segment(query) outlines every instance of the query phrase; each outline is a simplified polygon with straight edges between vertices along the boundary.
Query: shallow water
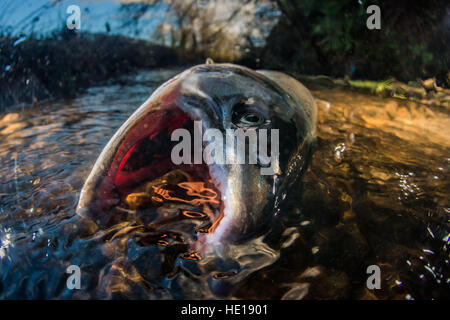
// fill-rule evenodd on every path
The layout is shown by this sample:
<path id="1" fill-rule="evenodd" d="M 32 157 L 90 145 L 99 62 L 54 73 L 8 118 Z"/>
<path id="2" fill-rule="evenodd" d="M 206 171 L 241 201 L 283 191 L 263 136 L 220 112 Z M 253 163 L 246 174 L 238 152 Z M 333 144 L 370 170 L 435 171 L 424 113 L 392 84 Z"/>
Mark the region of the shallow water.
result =
<path id="1" fill-rule="evenodd" d="M 448 247 L 450 243 L 450 206 L 448 194 L 450 189 L 450 117 L 448 112 L 408 101 L 375 97 L 343 89 L 313 88 L 312 93 L 318 100 L 319 111 L 318 142 L 309 168 L 303 177 L 303 187 L 289 194 L 286 207 L 273 227 L 267 234 L 240 244 L 227 247 L 223 255 L 205 250 L 196 253 L 189 244 L 195 240 L 195 230 L 204 224 L 203 215 L 150 224 L 131 216 L 113 226 L 101 228 L 77 216 L 75 210 L 80 190 L 102 148 L 117 129 L 158 86 L 178 71 L 160 70 L 125 77 L 108 85 L 93 88 L 73 100 L 55 102 L 0 115 L 0 240 L 0 298 L 143 298 L 164 299 L 179 298 L 318 299 L 422 299 L 450 297 L 450 268 Z M 81 290 L 69 290 L 66 285 L 68 265 L 78 265 L 81 271 Z M 369 290 L 366 286 L 369 265 L 379 265 L 381 272 L 381 289 Z M 168 205 L 165 210 L 169 216 L 180 208 Z"/>

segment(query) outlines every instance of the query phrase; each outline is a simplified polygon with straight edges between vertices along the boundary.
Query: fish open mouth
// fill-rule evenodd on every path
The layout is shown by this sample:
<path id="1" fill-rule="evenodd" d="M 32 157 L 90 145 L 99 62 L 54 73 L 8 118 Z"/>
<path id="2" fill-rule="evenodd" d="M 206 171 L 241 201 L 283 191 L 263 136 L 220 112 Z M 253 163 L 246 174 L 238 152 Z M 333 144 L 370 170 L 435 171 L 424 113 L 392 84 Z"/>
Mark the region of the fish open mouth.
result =
<path id="1" fill-rule="evenodd" d="M 188 130 L 193 138 L 194 123 L 193 119 L 177 107 L 172 107 L 161 109 L 154 109 L 137 121 L 121 138 L 109 162 L 109 167 L 95 189 L 95 203 L 94 213 L 96 220 L 109 225 L 117 220 L 109 216 L 115 206 L 131 210 L 144 210 L 149 208 L 162 206 L 166 203 L 178 203 L 193 207 L 192 211 L 182 212 L 186 216 L 194 217 L 201 216 L 208 216 L 211 221 L 211 226 L 208 231 L 212 231 L 219 221 L 219 217 L 223 207 L 220 192 L 214 182 L 205 163 L 197 164 L 174 164 L 171 155 L 172 149 L 178 142 L 172 141 L 171 136 L 174 130 L 182 128 Z M 190 158 L 193 159 L 193 150 Z"/>

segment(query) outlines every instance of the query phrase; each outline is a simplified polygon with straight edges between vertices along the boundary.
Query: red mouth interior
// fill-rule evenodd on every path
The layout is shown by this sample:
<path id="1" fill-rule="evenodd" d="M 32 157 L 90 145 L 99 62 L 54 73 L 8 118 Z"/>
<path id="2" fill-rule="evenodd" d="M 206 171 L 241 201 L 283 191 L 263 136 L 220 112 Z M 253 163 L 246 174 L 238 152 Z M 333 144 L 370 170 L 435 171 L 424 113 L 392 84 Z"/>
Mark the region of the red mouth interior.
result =
<path id="1" fill-rule="evenodd" d="M 181 128 L 188 129 L 193 137 L 193 121 L 188 115 L 177 108 L 173 107 L 162 110 L 154 110 L 142 119 L 131 128 L 119 146 L 114 156 L 108 173 L 100 185 L 99 192 L 99 198 L 115 198 L 123 203 L 124 199 L 144 183 L 157 179 L 174 170 L 181 170 L 186 173 L 192 178 L 190 182 L 180 183 L 177 187 L 178 191 L 184 192 L 185 197 L 179 197 L 179 192 L 168 191 L 164 190 L 160 191 L 165 201 L 171 201 L 188 203 L 200 206 L 206 202 L 216 213 L 220 207 L 220 194 L 214 185 L 206 164 L 186 164 L 176 165 L 172 162 L 171 155 L 172 148 L 180 142 L 171 140 L 171 136 L 174 130 Z M 191 150 L 191 159 L 193 159 L 193 150 Z M 195 145 L 191 140 L 191 146 Z"/>
<path id="2" fill-rule="evenodd" d="M 136 126 L 136 130 L 141 131 L 138 133 L 130 132 L 122 144 L 127 147 L 131 146 L 123 157 L 117 154 L 113 162 L 120 162 L 114 180 L 115 185 L 121 193 L 126 192 L 126 188 L 134 186 L 145 180 L 151 180 L 160 176 L 177 167 L 171 162 L 170 155 L 171 150 L 174 145 L 170 138 L 172 133 L 175 129 L 188 127 L 189 123 L 192 122 L 188 116 L 180 111 L 171 111 L 172 116 L 162 115 L 165 120 L 156 121 L 156 127 L 153 122 L 162 116 L 152 113 L 142 122 Z M 137 137 L 144 136 L 139 139 L 134 139 Z"/>

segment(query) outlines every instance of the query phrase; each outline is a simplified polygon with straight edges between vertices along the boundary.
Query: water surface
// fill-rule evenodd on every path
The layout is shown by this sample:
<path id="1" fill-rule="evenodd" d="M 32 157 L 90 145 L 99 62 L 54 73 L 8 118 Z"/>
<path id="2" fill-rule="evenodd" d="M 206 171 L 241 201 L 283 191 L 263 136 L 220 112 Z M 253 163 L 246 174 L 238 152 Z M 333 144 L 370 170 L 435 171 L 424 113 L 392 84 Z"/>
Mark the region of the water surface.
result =
<path id="1" fill-rule="evenodd" d="M 155 89 L 179 70 L 157 70 L 124 77 L 107 85 L 92 88 L 77 98 L 9 112 L 0 116 L 0 298 L 123 298 L 180 299 L 184 298 L 311 299 L 425 299 L 450 297 L 450 268 L 448 247 L 450 243 L 450 206 L 448 194 L 450 189 L 450 119 L 448 111 L 408 101 L 378 97 L 336 88 L 313 88 L 312 93 L 318 100 L 319 111 L 318 140 L 311 164 L 303 178 L 303 187 L 289 193 L 286 206 L 273 228 L 266 234 L 242 244 L 229 246 L 226 259 L 206 250 L 194 252 L 190 245 L 205 222 L 202 215 L 186 215 L 181 219 L 159 221 L 128 215 L 115 225 L 101 228 L 77 216 L 75 210 L 80 190 L 102 148 L 118 128 Z M 82 273 L 82 289 L 69 291 L 66 286 L 68 265 L 78 265 Z M 381 290 L 369 290 L 366 286 L 368 265 L 378 265 L 381 270 Z M 166 204 L 164 214 L 175 214 L 180 207 Z"/>

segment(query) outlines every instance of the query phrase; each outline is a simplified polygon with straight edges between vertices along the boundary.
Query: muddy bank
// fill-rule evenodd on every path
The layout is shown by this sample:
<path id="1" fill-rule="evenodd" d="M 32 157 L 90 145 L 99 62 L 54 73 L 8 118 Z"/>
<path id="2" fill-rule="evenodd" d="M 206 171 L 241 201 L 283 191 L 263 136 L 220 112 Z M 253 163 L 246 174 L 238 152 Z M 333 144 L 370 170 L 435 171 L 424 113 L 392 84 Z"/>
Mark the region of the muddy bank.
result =
<path id="1" fill-rule="evenodd" d="M 0 80 L 2 84 L 0 88 L 0 111 L 14 105 L 27 104 L 34 104 L 42 100 L 65 97 L 70 97 L 86 88 L 122 74 L 144 69 L 173 66 L 178 64 L 180 59 L 177 53 L 172 49 L 152 44 L 146 41 L 134 40 L 121 36 L 113 36 L 97 34 L 59 34 L 49 39 L 38 40 L 31 38 L 0 38 Z"/>
<path id="2" fill-rule="evenodd" d="M 390 79 L 383 81 L 361 80 L 351 80 L 347 78 L 342 78 L 334 79 L 325 75 L 315 76 L 300 75 L 294 73 L 292 75 L 309 87 L 325 87 L 332 88 L 334 87 L 345 88 L 359 92 L 373 94 L 382 97 L 391 97 L 399 99 L 415 101 L 425 105 L 443 107 L 450 111 L 450 89 L 440 87 L 436 83 L 436 79 L 432 78 L 424 80 L 410 81 L 406 84 L 395 79 Z"/>

